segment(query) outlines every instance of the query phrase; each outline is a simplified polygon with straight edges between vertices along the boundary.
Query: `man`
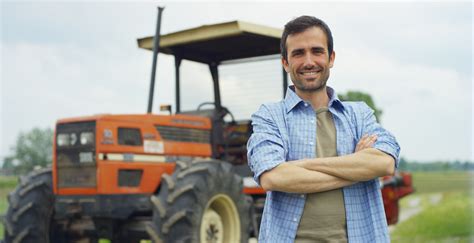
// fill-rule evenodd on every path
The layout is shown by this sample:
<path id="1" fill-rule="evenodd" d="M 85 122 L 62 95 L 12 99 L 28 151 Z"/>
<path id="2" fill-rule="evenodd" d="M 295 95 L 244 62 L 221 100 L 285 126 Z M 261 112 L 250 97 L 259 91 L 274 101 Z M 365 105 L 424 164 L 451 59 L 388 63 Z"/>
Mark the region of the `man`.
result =
<path id="1" fill-rule="evenodd" d="M 294 84 L 288 88 L 285 99 L 277 103 L 265 104 L 252 116 L 253 133 L 248 143 L 248 160 L 256 181 L 267 191 L 267 195 L 258 242 L 389 242 L 389 238 L 381 194 L 377 178 L 383 176 L 393 174 L 397 163 L 400 149 L 394 137 L 377 123 L 372 110 L 364 102 L 342 102 L 338 100 L 334 90 L 326 85 L 335 59 L 331 30 L 324 22 L 314 17 L 302 16 L 286 23 L 281 42 L 282 64 Z"/>

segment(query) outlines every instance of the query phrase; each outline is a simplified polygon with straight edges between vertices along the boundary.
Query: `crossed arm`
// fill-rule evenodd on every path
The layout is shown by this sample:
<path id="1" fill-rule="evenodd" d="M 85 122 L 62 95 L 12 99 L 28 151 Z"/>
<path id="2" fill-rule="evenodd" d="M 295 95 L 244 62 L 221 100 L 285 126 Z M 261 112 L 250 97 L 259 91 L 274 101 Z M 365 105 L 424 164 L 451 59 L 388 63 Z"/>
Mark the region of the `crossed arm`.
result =
<path id="1" fill-rule="evenodd" d="M 268 191 L 280 191 L 294 193 L 310 193 L 326 191 L 351 185 L 357 182 L 370 180 L 382 176 L 394 174 L 395 161 L 393 157 L 372 147 L 377 138 L 376 136 L 369 136 L 365 135 L 358 143 L 355 152 L 349 155 L 334 157 L 306 159 L 291 161 L 281 164 L 270 170 L 263 173 L 260 177 L 261 186 Z"/>

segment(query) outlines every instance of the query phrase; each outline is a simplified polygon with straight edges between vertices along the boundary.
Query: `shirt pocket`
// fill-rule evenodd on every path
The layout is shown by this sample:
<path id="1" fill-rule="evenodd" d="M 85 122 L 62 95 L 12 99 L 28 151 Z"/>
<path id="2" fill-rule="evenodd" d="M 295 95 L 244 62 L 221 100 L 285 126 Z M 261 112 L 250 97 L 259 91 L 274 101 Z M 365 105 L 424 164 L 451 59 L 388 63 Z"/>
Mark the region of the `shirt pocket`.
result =
<path id="1" fill-rule="evenodd" d="M 336 126 L 337 140 L 337 149 L 338 155 L 344 155 L 349 154 L 354 152 L 356 146 L 359 139 L 360 139 L 358 135 L 357 128 L 357 124 L 353 122 L 345 116 L 334 116 L 335 126 Z"/>
<path id="2" fill-rule="evenodd" d="M 311 158 L 315 156 L 316 130 L 315 128 L 307 127 L 305 128 L 300 126 L 290 130 L 289 135 L 289 140 L 291 145 L 291 149 L 289 151 L 289 160 L 296 160 L 306 158 Z"/>

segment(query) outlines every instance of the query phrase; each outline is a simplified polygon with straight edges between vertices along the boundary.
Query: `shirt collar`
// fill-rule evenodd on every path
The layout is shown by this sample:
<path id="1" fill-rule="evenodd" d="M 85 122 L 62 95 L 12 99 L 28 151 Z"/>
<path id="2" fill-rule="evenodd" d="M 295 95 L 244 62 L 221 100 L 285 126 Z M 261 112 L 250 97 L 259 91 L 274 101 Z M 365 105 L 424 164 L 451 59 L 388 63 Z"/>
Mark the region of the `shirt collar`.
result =
<path id="1" fill-rule="evenodd" d="M 287 113 L 288 113 L 300 103 L 305 101 L 296 94 L 294 85 L 290 85 L 287 89 L 287 90 L 284 101 Z M 328 107 L 333 107 L 337 109 L 340 108 L 340 109 L 344 109 L 344 105 L 343 104 L 338 98 L 336 93 L 334 89 L 328 86 L 327 87 L 327 92 L 329 99 Z"/>

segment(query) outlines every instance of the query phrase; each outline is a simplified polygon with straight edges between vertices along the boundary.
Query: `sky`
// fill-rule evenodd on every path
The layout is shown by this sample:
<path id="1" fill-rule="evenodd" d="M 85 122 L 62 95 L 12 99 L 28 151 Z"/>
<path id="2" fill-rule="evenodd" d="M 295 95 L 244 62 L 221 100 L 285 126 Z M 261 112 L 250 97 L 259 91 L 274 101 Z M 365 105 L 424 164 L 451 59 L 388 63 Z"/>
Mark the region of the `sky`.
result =
<path id="1" fill-rule="evenodd" d="M 301 2 L 161 2 L 165 7 L 161 29 L 163 34 L 208 24 L 240 20 L 282 29 L 286 22 L 300 15 L 313 15 L 327 22 L 333 33 L 336 58 L 328 84 L 340 93 L 354 90 L 369 93 L 382 111 L 382 125 L 395 135 L 401 146 L 401 156 L 412 161 L 455 160 L 474 161 L 473 142 L 473 119 L 472 50 L 473 46 L 472 23 L 472 2 L 357 2 L 335 3 Z M 53 128 L 57 119 L 104 113 L 121 114 L 146 112 L 152 57 L 152 53 L 138 48 L 136 39 L 154 34 L 157 11 L 157 2 L 95 1 L 80 2 L 62 1 L 1 1 L 0 159 L 10 154 L 19 133 L 29 131 L 34 127 Z M 221 66 L 223 102 L 239 118 L 246 118 L 263 103 L 281 99 L 281 67 L 277 57 L 266 62 Z M 195 109 L 199 103 L 212 100 L 210 75 L 207 66 L 183 61 L 182 69 L 183 91 L 183 109 Z M 174 62 L 171 56 L 159 54 L 153 111 L 158 111 L 159 104 L 174 104 Z"/>

